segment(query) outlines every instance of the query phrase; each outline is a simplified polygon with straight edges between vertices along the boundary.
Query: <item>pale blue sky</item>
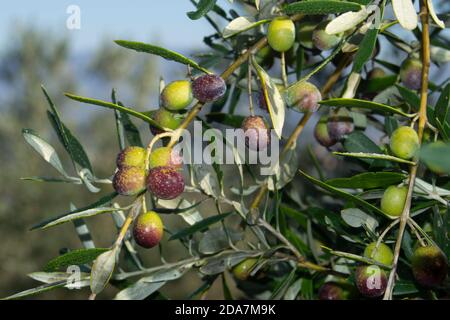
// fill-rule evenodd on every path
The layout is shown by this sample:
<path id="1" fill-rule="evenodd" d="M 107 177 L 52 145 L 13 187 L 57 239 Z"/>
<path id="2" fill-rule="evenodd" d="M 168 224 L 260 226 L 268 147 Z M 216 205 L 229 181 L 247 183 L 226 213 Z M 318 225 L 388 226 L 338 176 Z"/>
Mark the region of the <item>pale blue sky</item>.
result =
<path id="1" fill-rule="evenodd" d="M 121 38 L 145 41 L 154 40 L 165 46 L 174 48 L 189 48 L 195 45 L 201 45 L 205 30 L 213 30 L 204 18 L 193 22 L 186 16 L 186 12 L 191 11 L 194 7 L 189 0 L 131 0 L 127 1 L 115 0 L 41 0 L 37 1 L 21 0 L 3 2 L 0 12 L 0 28 L 5 31 L 0 32 L 0 45 L 14 35 L 14 26 L 18 24 L 36 26 L 55 33 L 68 36 L 72 41 L 73 49 L 83 51 L 92 47 L 105 35 L 112 39 L 117 39 Z M 81 30 L 71 31 L 66 28 L 66 21 L 69 16 L 66 12 L 68 5 L 78 5 L 81 10 Z M 221 4 L 227 5 L 228 1 L 220 1 Z"/>

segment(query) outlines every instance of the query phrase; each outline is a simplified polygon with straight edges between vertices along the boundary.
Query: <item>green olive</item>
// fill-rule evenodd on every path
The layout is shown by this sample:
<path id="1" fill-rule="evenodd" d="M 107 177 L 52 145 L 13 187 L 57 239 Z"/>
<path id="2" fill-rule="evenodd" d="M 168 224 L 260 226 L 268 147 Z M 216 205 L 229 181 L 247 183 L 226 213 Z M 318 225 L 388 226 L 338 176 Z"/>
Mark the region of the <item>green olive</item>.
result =
<path id="1" fill-rule="evenodd" d="M 400 187 L 395 186 L 391 186 L 386 189 L 383 195 L 381 201 L 381 210 L 390 216 L 401 216 L 405 203 L 408 191 L 408 188 L 404 186 Z"/>
<path id="2" fill-rule="evenodd" d="M 417 151 L 419 147 L 419 140 L 418 136 L 416 132 L 412 127 L 403 126 L 396 129 L 392 134 L 390 141 L 390 147 L 392 152 L 398 157 L 404 159 L 410 159 L 414 156 Z"/>
<path id="3" fill-rule="evenodd" d="M 182 165 L 182 159 L 180 155 L 175 151 L 171 148 L 167 147 L 160 147 L 152 151 L 149 157 L 149 168 L 152 169 L 158 167 L 167 167 L 165 166 L 173 167 L 179 169 Z"/>
<path id="4" fill-rule="evenodd" d="M 176 81 L 172 82 L 165 87 L 161 94 L 161 102 L 163 106 L 169 110 L 176 111 L 184 109 L 189 106 L 193 99 L 192 87 L 190 82 L 186 80 Z"/>
<path id="5" fill-rule="evenodd" d="M 293 22 L 288 18 L 282 17 L 273 19 L 269 25 L 267 36 L 270 47 L 274 50 L 278 52 L 285 52 L 289 50 L 293 45 L 295 41 L 295 26 Z"/>
<path id="6" fill-rule="evenodd" d="M 235 277 L 240 280 L 244 281 L 248 279 L 250 275 L 258 260 L 257 258 L 249 258 L 241 262 L 233 268 L 232 272 Z"/>
<path id="7" fill-rule="evenodd" d="M 164 108 L 161 108 L 155 111 L 151 111 L 147 114 L 162 127 L 174 130 L 178 128 L 181 124 L 184 118 L 181 114 L 174 112 L 169 111 Z M 157 134 L 165 132 L 161 130 L 151 125 L 150 124 L 150 128 L 153 134 Z"/>
<path id="8" fill-rule="evenodd" d="M 382 243 L 381 242 L 376 251 L 375 251 L 377 243 L 378 242 L 372 242 L 365 248 L 364 255 L 366 257 L 374 260 L 380 263 L 387 265 L 391 265 L 393 261 L 393 253 L 391 249 L 386 244 Z"/>

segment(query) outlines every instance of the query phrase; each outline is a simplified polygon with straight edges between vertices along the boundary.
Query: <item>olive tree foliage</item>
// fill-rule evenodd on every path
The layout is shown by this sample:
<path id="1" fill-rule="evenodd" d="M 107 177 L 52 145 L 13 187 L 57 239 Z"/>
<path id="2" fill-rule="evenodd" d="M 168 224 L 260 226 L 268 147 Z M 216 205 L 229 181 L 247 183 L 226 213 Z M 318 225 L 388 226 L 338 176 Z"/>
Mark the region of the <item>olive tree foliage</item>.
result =
<path id="1" fill-rule="evenodd" d="M 18 298 L 61 287 L 90 287 L 92 300 L 108 286 L 118 287 L 116 299 L 170 298 L 160 294 L 166 284 L 176 281 L 193 270 L 203 284 L 187 298 L 204 297 L 215 282 L 221 282 L 224 299 L 234 299 L 229 283 L 233 280 L 247 297 L 266 299 L 323 299 L 324 288 L 331 284 L 338 288 L 340 298 L 361 298 L 370 296 L 361 275 L 361 266 L 377 267 L 380 282 L 375 296 L 387 299 L 443 297 L 448 294 L 449 282 L 445 279 L 450 251 L 449 232 L 450 160 L 450 86 L 448 78 L 436 83 L 430 76 L 430 66 L 443 68 L 450 60 L 450 46 L 445 34 L 448 15 L 436 13 L 431 0 L 420 1 L 420 15 L 415 11 L 412 0 L 372 1 L 368 0 L 342 1 L 325 0 L 307 1 L 232 1 L 237 10 L 224 11 L 219 0 L 200 0 L 187 15 L 192 20 L 207 19 L 216 31 L 203 39 L 209 50 L 191 57 L 151 44 L 122 40 L 115 41 L 128 55 L 149 54 L 158 56 L 187 69 L 187 78 L 216 72 L 228 83 L 224 98 L 212 103 L 197 102 L 183 114 L 179 129 L 190 128 L 191 121 L 200 120 L 204 127 L 238 128 L 246 116 L 257 113 L 263 116 L 281 139 L 280 167 L 272 176 L 258 176 L 256 165 L 185 165 L 184 170 L 186 187 L 182 196 L 172 200 L 156 199 L 149 191 L 122 199 L 112 190 L 110 178 L 98 177 L 80 140 L 64 123 L 63 116 L 47 91 L 42 89 L 49 106 L 49 120 L 72 161 L 63 163 L 52 146 L 31 129 L 23 129 L 24 139 L 57 170 L 58 176 L 34 180 L 80 184 L 95 193 L 105 190 L 97 201 L 37 223 L 32 229 L 45 229 L 102 214 L 110 216 L 117 227 L 117 239 L 109 248 L 96 248 L 89 245 L 52 259 L 42 270 L 29 276 L 44 284 L 8 298 Z M 151 147 L 159 138 L 170 137 L 169 147 L 177 141 L 179 130 L 169 130 L 152 118 L 152 113 L 139 111 L 121 102 L 113 90 L 110 102 L 67 92 L 67 97 L 83 105 L 108 108 L 116 121 L 119 150 L 129 146 Z M 135 218 L 147 209 L 157 212 L 164 220 L 171 214 L 184 223 L 184 227 L 174 230 L 165 229 L 165 241 L 149 251 L 139 251 L 129 230 Z M 270 49 L 281 38 L 267 39 L 268 26 L 282 17 L 294 23 L 296 40 L 289 50 L 280 53 Z M 442 280 L 428 288 L 421 277 L 423 259 L 417 262 L 416 250 L 420 247 L 438 248 L 442 269 L 428 273 Z M 306 82 L 321 89 L 320 108 L 299 108 L 292 98 Z M 306 125 L 312 122 L 315 127 L 317 140 L 326 147 L 299 149 Z M 142 121 L 167 132 L 145 142 L 135 124 Z M 186 251 L 173 261 L 165 261 L 165 249 L 169 241 L 181 242 Z M 342 175 L 336 177 L 323 161 L 323 150 L 330 159 L 344 159 Z M 371 243 L 388 245 L 390 254 L 386 260 L 364 250 Z M 380 58 L 378 53 L 386 48 L 415 62 L 410 64 Z M 141 254 L 160 254 L 160 264 L 148 266 L 142 264 Z M 251 261 L 247 276 L 235 270 L 243 261 Z M 385 189 L 392 187 L 406 191 L 400 196 L 386 196 Z M 80 266 L 78 278 L 66 272 L 69 266 Z M 289 131 L 286 124 L 290 118 L 298 118 L 298 125 Z M 397 128 L 409 127 L 408 134 L 394 138 Z M 213 204 L 214 212 L 201 210 L 206 202 Z M 237 109 L 239 102 L 245 103 L 249 108 Z M 402 36 L 395 33 L 399 24 Z M 415 40 L 405 40 L 404 33 Z"/>

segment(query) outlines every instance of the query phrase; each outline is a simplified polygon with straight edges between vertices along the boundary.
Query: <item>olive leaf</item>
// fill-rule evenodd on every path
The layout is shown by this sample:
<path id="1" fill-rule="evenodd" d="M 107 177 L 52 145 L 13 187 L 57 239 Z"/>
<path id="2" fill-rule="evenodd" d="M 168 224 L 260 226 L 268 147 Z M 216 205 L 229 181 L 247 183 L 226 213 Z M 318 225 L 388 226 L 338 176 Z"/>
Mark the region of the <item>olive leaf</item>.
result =
<path id="1" fill-rule="evenodd" d="M 64 169 L 60 159 L 55 150 L 51 145 L 37 135 L 33 130 L 29 129 L 23 129 L 22 133 L 25 139 L 44 159 L 46 161 L 50 164 L 60 173 L 65 177 L 68 178 L 69 176 L 67 172 Z"/>
<path id="2" fill-rule="evenodd" d="M 372 159 L 385 160 L 394 162 L 403 163 L 411 165 L 415 165 L 415 162 L 389 155 L 374 153 L 370 153 L 358 152 L 354 153 L 348 152 L 333 152 L 333 154 L 348 157 L 358 158 L 365 159 Z"/>
<path id="3" fill-rule="evenodd" d="M 142 52 L 157 55 L 167 60 L 178 62 L 183 64 L 188 65 L 198 70 L 206 73 L 210 73 L 208 70 L 200 66 L 199 64 L 192 60 L 174 51 L 164 48 L 149 44 L 138 42 L 120 40 L 116 40 L 115 43 L 122 47 L 134 50 L 138 52 Z"/>
<path id="4" fill-rule="evenodd" d="M 429 10 L 430 15 L 433 20 L 440 28 L 445 29 L 445 25 L 444 21 L 440 20 L 437 15 L 434 8 L 433 1 L 434 0 L 429 0 L 426 2 Z"/>
<path id="5" fill-rule="evenodd" d="M 104 248 L 92 248 L 90 249 L 82 249 L 71 251 L 65 254 L 51 260 L 47 264 L 44 268 L 44 271 L 49 272 L 53 272 L 61 269 L 68 266 L 73 265 L 82 265 L 91 262 L 97 258 L 101 254 L 109 250 Z"/>
<path id="6" fill-rule="evenodd" d="M 221 214 L 213 216 L 206 218 L 199 222 L 185 229 L 183 229 L 177 232 L 171 236 L 169 240 L 174 240 L 186 237 L 191 235 L 199 231 L 205 230 L 206 229 L 211 225 L 223 220 L 224 219 L 231 214 L 231 212 L 229 213 Z"/>
<path id="7" fill-rule="evenodd" d="M 83 169 L 88 169 L 93 175 L 93 169 L 89 159 L 83 147 L 76 137 L 72 133 L 62 121 L 56 106 L 47 91 L 44 86 L 40 86 L 45 96 L 50 107 L 51 111 L 46 111 L 50 122 L 57 134 L 62 144 L 73 161 L 79 165 Z"/>
<path id="8" fill-rule="evenodd" d="M 183 211 L 176 214 L 180 215 L 190 226 L 203 220 L 202 215 L 195 208 L 200 202 L 196 204 L 192 204 L 192 203 L 185 199 L 180 200 L 176 199 L 170 200 L 166 200 L 158 199 L 158 204 L 163 207 L 169 210 L 179 209 Z M 155 210 L 158 211 L 158 209 Z"/>
<path id="9" fill-rule="evenodd" d="M 353 108 L 364 109 L 368 109 L 375 112 L 385 114 L 396 114 L 401 115 L 405 117 L 412 117 L 410 115 L 397 108 L 392 107 L 387 105 L 375 102 L 364 100 L 359 99 L 341 98 L 332 98 L 334 99 L 323 100 L 319 102 L 322 106 L 339 107 Z"/>
<path id="10" fill-rule="evenodd" d="M 199 243 L 199 251 L 203 254 L 213 254 L 225 249 L 229 248 L 230 244 L 230 240 L 233 243 L 243 238 L 243 233 L 233 230 L 229 228 L 225 229 L 221 227 L 217 227 L 209 230 L 204 233 L 202 238 Z"/>
<path id="11" fill-rule="evenodd" d="M 300 155 L 295 142 L 294 142 L 284 154 L 281 160 L 278 160 L 268 171 L 273 177 L 270 179 L 268 179 L 268 187 L 270 191 L 278 190 L 284 187 L 295 177 L 300 161 Z"/>
<path id="12" fill-rule="evenodd" d="M 220 198 L 222 195 L 222 188 L 216 172 L 213 166 L 205 164 L 194 164 L 190 167 L 192 167 L 194 174 L 194 180 L 197 185 L 208 195 L 212 196 L 215 198 Z"/>
<path id="13" fill-rule="evenodd" d="M 380 188 L 396 184 L 398 184 L 403 181 L 406 177 L 404 174 L 395 172 L 367 172 L 359 174 L 346 178 L 337 178 L 331 179 L 326 181 L 326 183 L 334 187 L 340 188 L 359 189 L 369 189 Z"/>
<path id="14" fill-rule="evenodd" d="M 408 30 L 413 30 L 417 27 L 418 23 L 418 16 L 414 7 L 412 0 L 392 0 L 392 4 L 394 13 L 400 24 L 404 28 Z"/>
<path id="15" fill-rule="evenodd" d="M 325 30 L 327 34 L 338 34 L 346 31 L 351 29 L 359 24 L 365 20 L 368 16 L 370 12 L 364 7 L 360 10 L 355 12 L 347 12 L 342 14 L 335 18 L 327 24 Z"/>
<path id="16" fill-rule="evenodd" d="M 374 212 L 393 220 L 393 217 L 389 216 L 381 210 L 368 202 L 367 202 L 359 197 L 349 193 L 333 187 L 324 182 L 320 181 L 300 170 L 299 171 L 300 174 L 312 183 L 322 188 L 323 189 L 328 191 L 335 195 L 347 200 L 351 201 L 356 204 L 372 212 Z"/>
<path id="17" fill-rule="evenodd" d="M 38 224 L 33 226 L 30 230 L 34 230 L 36 229 L 48 227 L 50 225 L 54 225 L 54 221 L 60 221 L 66 217 L 69 216 L 75 215 L 79 213 L 86 212 L 95 214 L 95 211 L 89 211 L 89 210 L 102 207 L 102 208 L 106 208 L 105 205 L 110 203 L 118 194 L 114 192 L 110 194 L 103 197 L 94 203 L 84 207 L 70 211 L 61 215 L 48 219 Z M 65 221 L 69 221 L 74 219 L 62 220 Z M 76 216 L 81 218 L 82 216 Z"/>
<path id="18" fill-rule="evenodd" d="M 270 22 L 270 20 L 268 19 L 261 20 L 257 21 L 255 21 L 253 17 L 246 17 L 242 16 L 237 18 L 233 20 L 227 25 L 223 31 L 222 36 L 225 38 L 229 38 L 234 36 L 238 34 L 249 30 L 266 23 Z"/>
<path id="19" fill-rule="evenodd" d="M 365 226 L 370 230 L 374 231 L 378 227 L 379 223 L 375 218 L 363 211 L 357 208 L 349 208 L 341 210 L 341 216 L 348 225 L 352 227 L 357 228 Z"/>
<path id="20" fill-rule="evenodd" d="M 253 56 L 252 62 L 257 72 L 259 78 L 261 82 L 261 86 L 264 94 L 264 98 L 266 102 L 272 122 L 273 127 L 275 132 L 281 140 L 282 132 L 285 120 L 285 108 L 286 110 L 285 102 L 277 87 L 271 78 L 266 72 L 256 61 Z"/>
<path id="21" fill-rule="evenodd" d="M 188 17 L 193 20 L 197 20 L 204 16 L 210 11 L 214 8 L 215 5 L 217 0 L 200 0 L 196 6 L 197 6 L 197 10 L 196 11 L 192 11 L 187 13 Z"/>
<path id="22" fill-rule="evenodd" d="M 93 264 L 91 272 L 90 285 L 92 293 L 97 294 L 101 292 L 105 287 L 109 281 L 115 268 L 116 260 L 119 251 L 118 247 L 114 247 L 114 248 L 101 254 L 101 255 L 97 257 Z"/>
<path id="23" fill-rule="evenodd" d="M 330 1 L 326 0 L 317 0 L 313 1 L 301 1 L 290 4 L 284 7 L 284 12 L 287 14 L 292 14 L 301 13 L 309 15 L 323 15 L 330 14 L 341 13 L 349 11 L 356 11 L 360 10 L 362 6 L 359 4 L 354 2 L 340 1 L 334 0 Z"/>
<path id="24" fill-rule="evenodd" d="M 68 93 L 64 95 L 73 100 L 87 104 L 95 105 L 116 110 L 123 112 L 143 120 L 156 128 L 161 129 L 167 131 L 172 131 L 171 129 L 162 127 L 145 113 L 139 112 L 133 109 L 124 107 L 120 105 L 104 101 L 79 96 Z"/>
<path id="25" fill-rule="evenodd" d="M 164 286 L 167 282 L 146 282 L 144 277 L 142 278 L 130 286 L 122 290 L 115 296 L 114 300 L 142 300 L 146 298 L 154 293 Z"/>

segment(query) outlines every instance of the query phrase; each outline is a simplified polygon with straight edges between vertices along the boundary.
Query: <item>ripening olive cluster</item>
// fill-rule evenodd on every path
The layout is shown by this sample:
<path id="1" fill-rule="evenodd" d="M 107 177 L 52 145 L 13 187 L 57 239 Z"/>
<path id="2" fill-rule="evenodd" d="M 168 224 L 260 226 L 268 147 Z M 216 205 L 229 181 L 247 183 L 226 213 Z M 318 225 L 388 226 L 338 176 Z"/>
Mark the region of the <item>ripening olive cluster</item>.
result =
<path id="1" fill-rule="evenodd" d="M 448 262 L 446 256 L 438 247 L 433 245 L 429 246 L 420 246 L 416 248 L 411 258 L 412 273 L 418 285 L 426 289 L 434 289 L 438 288 L 443 284 L 448 272 Z M 382 266 L 374 265 L 361 265 L 356 268 L 355 275 L 355 284 L 356 288 L 361 295 L 367 298 L 376 298 L 382 296 L 386 289 L 388 281 L 387 273 Z M 388 267 L 392 265 L 394 258 L 393 252 L 389 246 L 383 243 L 371 242 L 364 250 L 363 256 L 377 263 Z M 343 300 L 351 298 L 354 293 L 347 283 L 339 283 L 330 281 L 324 284 L 319 290 L 319 300 Z"/>
<path id="2" fill-rule="evenodd" d="M 154 196 L 159 199 L 168 200 L 176 198 L 184 192 L 185 182 L 182 173 L 182 157 L 169 147 L 162 147 L 152 150 L 147 156 L 147 150 L 141 147 L 132 146 L 126 148 L 120 152 L 117 158 L 117 170 L 113 179 L 113 186 L 117 193 L 124 196 L 136 196 L 148 190 Z M 150 114 L 160 127 L 174 130 L 179 128 L 183 120 L 183 113 L 195 99 L 203 103 L 213 102 L 223 97 L 226 91 L 226 84 L 221 77 L 210 74 L 206 74 L 197 78 L 191 82 L 187 80 L 180 80 L 172 82 L 165 87 L 161 93 L 160 100 L 161 108 Z M 151 248 L 158 244 L 163 234 L 163 224 L 157 212 L 150 211 L 139 216 L 136 220 L 133 233 L 136 242 L 142 247 Z M 247 146 L 251 149 L 256 150 L 266 148 L 270 140 L 270 136 L 267 124 L 262 117 L 250 116 L 243 121 L 242 127 L 247 134 Z M 154 135 L 163 133 L 164 131 L 154 126 L 149 126 Z"/>
<path id="3" fill-rule="evenodd" d="M 135 196 L 148 190 L 156 197 L 162 199 L 172 199 L 177 197 L 184 191 L 185 183 L 181 172 L 182 161 L 181 157 L 168 147 L 157 148 L 150 153 L 148 161 L 148 171 L 146 167 L 146 162 L 147 152 L 144 148 L 132 146 L 126 148 L 120 152 L 117 158 L 117 170 L 113 179 L 113 186 L 117 193 L 126 196 Z M 136 242 L 141 246 L 147 248 L 151 248 L 158 244 L 162 237 L 163 233 L 163 224 L 160 217 L 156 212 L 150 211 L 139 216 L 136 220 L 133 233 Z"/>
<path id="4" fill-rule="evenodd" d="M 192 103 L 194 99 L 204 103 L 213 102 L 223 97 L 226 91 L 226 85 L 223 79 L 217 75 L 207 74 L 194 79 L 192 82 L 188 80 L 179 80 L 171 82 L 165 87 L 161 93 L 160 100 L 161 108 L 157 110 L 150 112 L 150 117 L 161 127 L 173 130 L 178 129 L 184 118 L 184 114 L 186 110 Z M 156 135 L 165 132 L 154 126 L 150 126 L 152 133 Z"/>
<path id="5" fill-rule="evenodd" d="M 153 196 L 159 199 L 168 200 L 176 198 L 184 192 L 185 182 L 182 173 L 182 156 L 169 147 L 162 147 L 154 149 L 149 153 L 142 147 L 130 146 L 120 152 L 117 158 L 117 170 L 113 179 L 113 186 L 117 193 L 124 196 L 136 196 L 148 190 Z M 192 81 L 180 80 L 172 82 L 163 89 L 160 97 L 161 109 L 151 112 L 152 117 L 160 127 L 175 130 L 181 125 L 183 118 L 182 112 L 193 102 L 194 98 L 204 103 L 218 100 L 225 94 L 226 88 L 224 80 L 219 76 L 208 74 L 199 77 Z M 163 235 L 163 223 L 157 212 L 150 211 L 140 215 L 136 220 L 133 231 L 135 241 L 144 248 L 152 248 L 159 243 Z M 165 132 L 155 126 L 150 126 L 152 133 L 156 135 Z"/>

